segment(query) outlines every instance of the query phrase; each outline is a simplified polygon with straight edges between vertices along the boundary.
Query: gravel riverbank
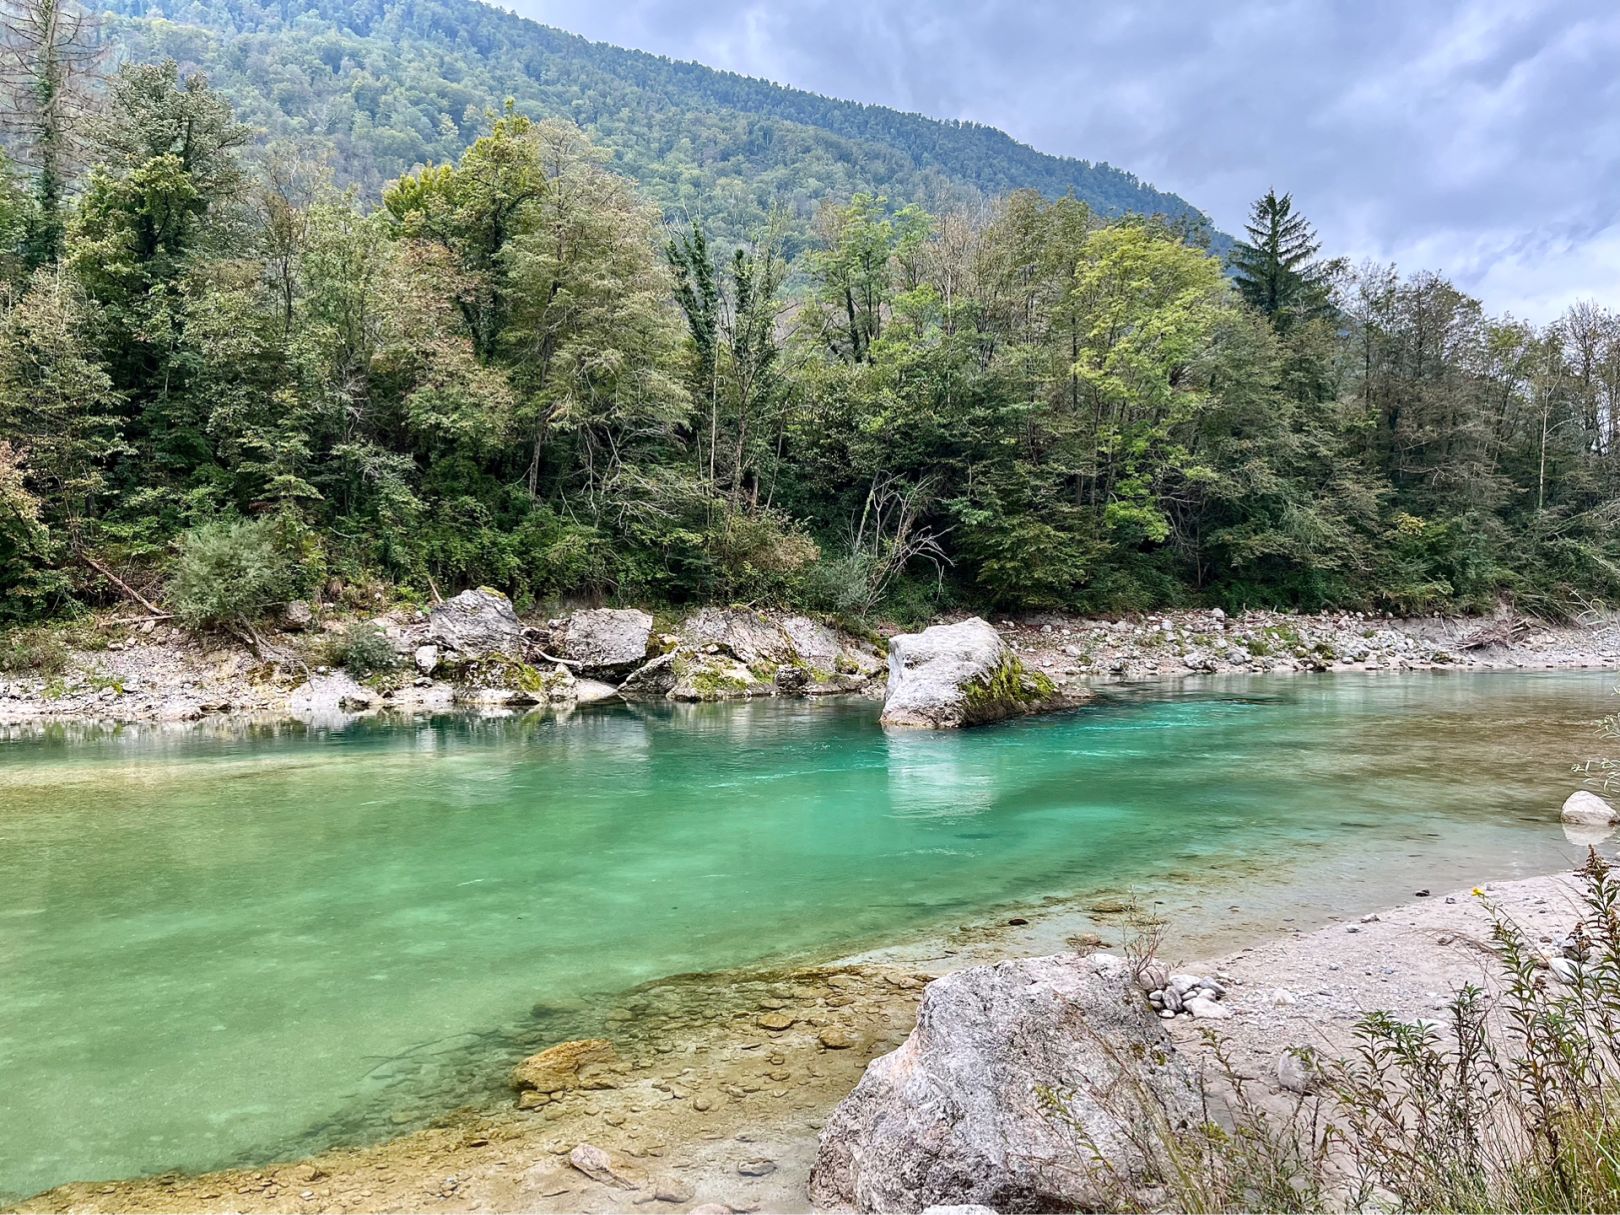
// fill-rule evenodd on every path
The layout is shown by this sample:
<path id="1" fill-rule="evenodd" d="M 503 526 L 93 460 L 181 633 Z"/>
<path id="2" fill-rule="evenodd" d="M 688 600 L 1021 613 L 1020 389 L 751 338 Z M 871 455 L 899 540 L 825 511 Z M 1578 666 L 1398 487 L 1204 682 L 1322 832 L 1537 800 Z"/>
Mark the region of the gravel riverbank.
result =
<path id="1" fill-rule="evenodd" d="M 1292 614 L 1254 611 L 1230 618 L 1216 609 L 1107 621 L 1052 614 L 991 620 L 1025 665 L 1051 678 L 1061 691 L 1073 697 L 1098 682 L 1174 678 L 1198 674 L 1442 670 L 1620 668 L 1620 614 L 1569 624 L 1463 618 L 1388 618 L 1359 613 Z M 371 618 L 413 677 L 368 687 L 322 665 L 325 640 L 345 623 L 335 620 L 301 625 L 297 633 L 272 634 L 266 652 L 255 654 L 233 639 L 198 637 L 159 621 L 124 626 L 110 621 L 95 631 L 97 646 L 69 649 L 54 672 L 22 671 L 0 676 L 0 725 L 78 721 L 187 721 L 214 714 L 243 714 L 333 722 L 365 712 L 444 710 L 457 703 L 458 689 L 441 674 L 417 674 L 410 659 L 429 639 L 427 613 L 399 610 Z M 717 616 L 750 619 L 799 639 L 812 628 L 821 642 L 859 659 L 851 672 L 819 685 L 719 679 L 702 692 L 705 699 L 836 691 L 877 696 L 882 692 L 881 656 L 866 640 L 835 632 L 798 615 L 710 611 L 672 624 L 671 645 L 689 622 L 697 622 L 699 648 L 714 647 L 730 662 L 727 640 L 716 646 L 702 635 Z M 567 628 L 568 618 L 530 621 L 531 633 L 544 636 Z M 745 663 L 758 667 L 758 658 L 744 641 Z"/>

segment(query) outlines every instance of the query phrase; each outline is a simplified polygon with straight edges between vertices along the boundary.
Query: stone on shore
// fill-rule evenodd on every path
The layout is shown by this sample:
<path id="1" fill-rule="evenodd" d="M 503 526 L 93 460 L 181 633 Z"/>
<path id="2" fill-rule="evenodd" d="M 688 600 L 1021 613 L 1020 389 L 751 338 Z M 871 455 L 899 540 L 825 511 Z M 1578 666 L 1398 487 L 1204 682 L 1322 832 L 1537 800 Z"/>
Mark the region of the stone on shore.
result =
<path id="1" fill-rule="evenodd" d="M 1147 1182 L 1150 1170 L 1138 1143 L 1162 1122 L 1173 1132 L 1200 1117 L 1196 1088 L 1124 961 L 1104 955 L 1063 955 L 968 968 L 934 981 L 925 989 L 915 1030 L 898 1049 L 872 1062 L 854 1092 L 835 1111 L 822 1131 L 809 1191 L 816 1205 L 867 1211 L 918 1211 L 933 1205 L 983 1205 L 998 1211 L 1097 1209 L 1109 1200 L 1114 1182 L 1100 1182 L 1086 1169 L 1086 1138 L 1103 1154 L 1118 1178 Z M 1061 1113 L 1044 1104 L 1043 1092 L 1063 1107 Z M 1152 1109 L 1145 1109 L 1135 1094 L 1147 1092 Z M 1121 1060 L 1129 1060 L 1130 1078 L 1122 1077 Z"/>
<path id="2" fill-rule="evenodd" d="M 1609 802 L 1587 790 L 1578 790 L 1570 795 L 1563 804 L 1561 810 L 1561 821 L 1566 824 L 1589 827 L 1614 825 L 1620 819 L 1620 815 Z"/>
<path id="3" fill-rule="evenodd" d="M 612 1043 L 606 1039 L 584 1039 L 560 1043 L 525 1059 L 514 1070 L 511 1085 L 520 1092 L 531 1091 L 550 1094 L 593 1085 L 595 1078 L 604 1066 L 616 1062 L 617 1056 Z"/>
<path id="4" fill-rule="evenodd" d="M 953 625 L 935 625 L 915 634 L 900 634 L 890 640 L 887 692 L 881 721 L 886 725 L 944 729 L 986 724 L 1064 704 L 1049 679 L 1026 669 L 992 626 L 977 616 Z"/>
<path id="5" fill-rule="evenodd" d="M 432 640 L 468 659 L 480 659 L 495 655 L 517 656 L 522 653 L 523 627 L 509 599 L 499 592 L 486 588 L 465 590 L 447 601 L 434 605 L 430 612 L 429 635 Z"/>
<path id="6" fill-rule="evenodd" d="M 626 675 L 646 662 L 654 618 L 648 612 L 632 609 L 603 609 L 576 611 L 568 620 L 559 642 L 560 656 L 573 663 L 579 674 L 595 677 L 612 678 Z"/>

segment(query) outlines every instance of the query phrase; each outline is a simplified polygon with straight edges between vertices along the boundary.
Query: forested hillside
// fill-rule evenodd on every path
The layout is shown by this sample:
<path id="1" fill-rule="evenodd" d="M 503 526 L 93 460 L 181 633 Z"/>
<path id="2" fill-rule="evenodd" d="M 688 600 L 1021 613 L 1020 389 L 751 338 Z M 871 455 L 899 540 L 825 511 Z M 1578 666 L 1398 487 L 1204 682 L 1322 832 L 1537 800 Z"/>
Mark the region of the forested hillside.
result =
<path id="1" fill-rule="evenodd" d="M 782 242 L 718 240 L 703 221 L 678 227 L 574 125 L 508 110 L 455 159 L 388 182 L 377 204 L 339 187 L 294 147 L 261 152 L 220 91 L 174 63 L 126 64 L 108 81 L 69 71 L 71 46 L 14 53 L 49 69 L 13 97 L 21 160 L 0 177 L 0 613 L 13 620 L 56 617 L 139 594 L 199 626 L 243 626 L 288 598 L 326 593 L 366 604 L 484 583 L 531 604 L 565 599 L 791 604 L 852 618 L 914 619 L 953 606 L 1117 612 L 1188 603 L 1442 611 L 1497 605 L 1563 615 L 1620 597 L 1620 314 L 1585 303 L 1545 328 L 1495 316 L 1444 279 L 1325 259 L 1291 198 L 1267 194 L 1227 263 L 1160 218 L 1103 216 L 1076 199 L 1016 190 L 986 205 L 925 209 L 862 192 L 819 207 L 791 277 Z M 5 0 L 52 13 L 58 0 Z"/>
<path id="2" fill-rule="evenodd" d="M 739 75 L 591 42 L 470 0 L 306 0 L 266 4 L 248 0 L 112 0 L 105 36 L 133 60 L 175 59 L 184 67 L 202 67 L 246 123 L 273 136 L 329 147 L 340 180 L 356 182 L 372 196 L 390 179 L 421 164 L 455 160 L 508 97 L 530 118 L 567 118 L 585 129 L 669 216 L 690 214 L 730 240 L 754 235 L 775 208 L 786 214 L 790 255 L 820 202 L 866 191 L 934 207 L 1029 187 L 1055 198 L 1071 192 L 1101 214 L 1160 213 L 1203 225 L 1195 208 L 1111 166 L 1041 154 L 986 126 L 949 122 L 815 95 Z"/>

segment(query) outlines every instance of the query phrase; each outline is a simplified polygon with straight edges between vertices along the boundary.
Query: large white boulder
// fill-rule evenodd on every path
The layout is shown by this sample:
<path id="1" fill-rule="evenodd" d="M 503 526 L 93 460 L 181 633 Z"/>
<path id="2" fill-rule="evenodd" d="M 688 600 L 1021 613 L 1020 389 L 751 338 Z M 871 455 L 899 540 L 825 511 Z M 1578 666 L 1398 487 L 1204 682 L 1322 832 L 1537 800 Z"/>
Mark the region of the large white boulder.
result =
<path id="1" fill-rule="evenodd" d="M 991 625 L 976 617 L 955 624 L 930 626 L 919 633 L 897 635 L 889 642 L 889 673 L 882 719 L 884 725 L 935 728 L 951 728 L 984 724 L 1056 706 L 1061 702 L 1051 681 L 1027 671 Z"/>
<path id="2" fill-rule="evenodd" d="M 434 605 L 430 612 L 429 635 L 432 640 L 466 658 L 477 659 L 495 655 L 519 656 L 523 648 L 523 626 L 510 601 L 503 593 L 486 588 L 464 590 L 450 599 Z"/>
<path id="3" fill-rule="evenodd" d="M 933 981 L 924 992 L 915 1030 L 898 1049 L 873 1061 L 853 1093 L 837 1107 L 821 1134 L 809 1192 L 818 1208 L 911 1213 L 936 1205 L 981 1205 L 1000 1212 L 1104 1209 L 1116 1187 L 1098 1179 L 1090 1153 L 1099 1152 L 1117 1178 L 1146 1181 L 1152 1169 L 1141 1148 L 1161 1126 L 1173 1134 L 1200 1118 L 1196 1086 L 1124 961 L 1107 955 L 1062 955 L 973 967 Z"/>
<path id="4" fill-rule="evenodd" d="M 1620 815 L 1608 801 L 1587 790 L 1578 790 L 1567 798 L 1561 807 L 1561 821 L 1566 824 L 1580 826 L 1611 826 L 1620 820 Z"/>
<path id="5" fill-rule="evenodd" d="M 642 610 L 604 608 L 575 612 L 568 620 L 560 641 L 560 656 L 575 664 L 582 674 L 611 677 L 626 674 L 646 663 L 654 617 Z"/>

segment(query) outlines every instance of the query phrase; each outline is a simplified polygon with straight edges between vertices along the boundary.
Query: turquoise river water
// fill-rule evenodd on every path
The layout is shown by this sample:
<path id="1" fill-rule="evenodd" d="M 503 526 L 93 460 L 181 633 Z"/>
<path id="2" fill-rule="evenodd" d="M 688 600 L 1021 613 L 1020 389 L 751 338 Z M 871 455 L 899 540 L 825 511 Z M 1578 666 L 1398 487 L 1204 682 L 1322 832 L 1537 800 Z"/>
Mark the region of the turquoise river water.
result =
<path id="1" fill-rule="evenodd" d="M 1411 886 L 1551 871 L 1574 856 L 1555 814 L 1613 692 L 1613 674 L 1500 674 L 1227 679 L 1108 691 L 1084 710 L 950 735 L 883 732 L 865 701 L 616 708 L 558 717 L 447 716 L 327 728 L 196 723 L 182 728 L 17 730 L 0 736 L 0 1199 L 65 1181 L 268 1160 L 421 1124 L 457 1104 L 494 1099 L 512 1058 L 533 1047 L 533 1006 L 573 1007 L 587 1021 L 632 986 L 673 974 L 831 956 L 981 919 L 1047 896 L 1133 889 L 1204 891 L 1265 923 L 1367 909 L 1409 897 Z M 427 1045 L 433 1064 L 406 1076 L 376 1063 Z"/>

